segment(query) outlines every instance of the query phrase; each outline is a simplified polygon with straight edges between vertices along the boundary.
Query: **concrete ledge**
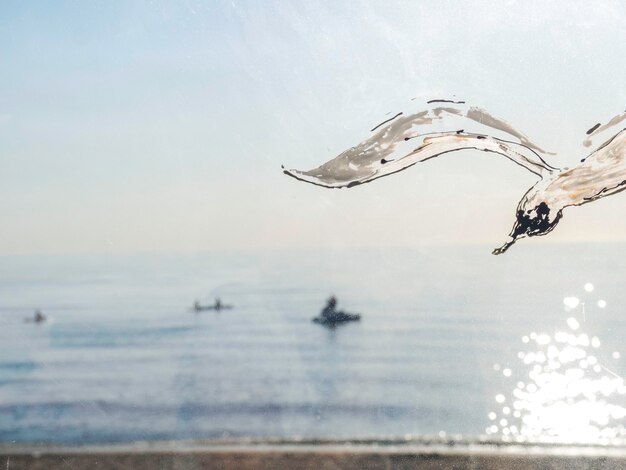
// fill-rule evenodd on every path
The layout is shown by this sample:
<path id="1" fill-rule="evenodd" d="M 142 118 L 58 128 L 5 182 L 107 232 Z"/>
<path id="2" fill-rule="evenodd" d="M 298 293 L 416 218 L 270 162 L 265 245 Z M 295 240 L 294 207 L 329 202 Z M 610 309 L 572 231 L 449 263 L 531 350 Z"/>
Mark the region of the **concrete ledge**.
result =
<path id="1" fill-rule="evenodd" d="M 313 444 L 289 442 L 280 443 L 234 443 L 171 442 L 122 445 L 64 447 L 0 445 L 0 469 L 14 470 L 85 469 L 153 470 L 210 469 L 244 470 L 273 469 L 410 469 L 464 469 L 487 470 L 589 469 L 608 470 L 626 469 L 626 449 L 622 447 L 580 446 L 492 445 L 479 444 L 425 445 L 412 443 L 383 445 L 340 442 Z"/>

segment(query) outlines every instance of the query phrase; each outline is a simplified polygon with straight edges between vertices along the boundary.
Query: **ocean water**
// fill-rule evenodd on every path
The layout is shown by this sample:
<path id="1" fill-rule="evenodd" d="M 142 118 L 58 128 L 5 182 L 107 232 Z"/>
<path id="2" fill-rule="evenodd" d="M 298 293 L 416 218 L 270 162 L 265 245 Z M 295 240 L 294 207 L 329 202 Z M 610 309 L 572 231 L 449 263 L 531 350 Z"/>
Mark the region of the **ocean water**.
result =
<path id="1" fill-rule="evenodd" d="M 519 388 L 530 382 L 528 368 L 534 366 L 525 353 L 535 340 L 561 332 L 590 338 L 581 348 L 595 359 L 576 363 L 589 384 L 603 384 L 593 403 L 611 407 L 607 418 L 580 435 L 592 439 L 607 428 L 609 437 L 622 436 L 625 392 L 618 382 L 626 373 L 624 340 L 626 332 L 623 245 L 555 245 L 527 242 L 496 258 L 487 246 L 310 250 L 306 251 L 215 253 L 191 255 L 8 256 L 0 259 L 0 442 L 80 443 L 227 437 L 380 437 L 438 434 L 472 436 L 508 434 L 499 414 L 513 415 L 501 406 Z M 337 295 L 341 309 L 362 314 L 362 321 L 330 329 L 311 322 L 331 293 Z M 236 307 L 229 311 L 193 313 L 189 308 L 196 298 L 208 304 L 217 296 Z M 575 409 L 583 393 L 558 401 L 562 416 Z M 24 322 L 38 308 L 49 318 L 42 325 Z M 578 305 L 565 306 L 565 297 L 578 297 Z"/>

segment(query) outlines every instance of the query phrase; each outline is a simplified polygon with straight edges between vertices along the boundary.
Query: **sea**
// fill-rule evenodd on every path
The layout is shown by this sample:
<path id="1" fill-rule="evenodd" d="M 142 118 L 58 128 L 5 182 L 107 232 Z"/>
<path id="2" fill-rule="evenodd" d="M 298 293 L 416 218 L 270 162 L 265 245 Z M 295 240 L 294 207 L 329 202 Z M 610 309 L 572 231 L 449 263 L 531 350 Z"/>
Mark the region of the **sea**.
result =
<path id="1" fill-rule="evenodd" d="M 187 439 L 286 438 L 383 438 L 412 436 L 517 437 L 540 435 L 586 441 L 624 436 L 626 410 L 625 365 L 626 244 L 549 244 L 523 240 L 503 256 L 493 256 L 488 245 L 305 249 L 240 251 L 187 254 L 133 254 L 0 256 L 0 442 L 84 444 Z M 330 295 L 336 295 L 340 310 L 361 314 L 361 320 L 331 328 L 312 322 Z M 194 312 L 192 303 L 212 304 L 215 298 L 233 306 L 231 310 Z M 569 417 L 578 433 L 573 436 L 558 425 Z M 44 323 L 29 322 L 37 309 L 47 317 Z"/>

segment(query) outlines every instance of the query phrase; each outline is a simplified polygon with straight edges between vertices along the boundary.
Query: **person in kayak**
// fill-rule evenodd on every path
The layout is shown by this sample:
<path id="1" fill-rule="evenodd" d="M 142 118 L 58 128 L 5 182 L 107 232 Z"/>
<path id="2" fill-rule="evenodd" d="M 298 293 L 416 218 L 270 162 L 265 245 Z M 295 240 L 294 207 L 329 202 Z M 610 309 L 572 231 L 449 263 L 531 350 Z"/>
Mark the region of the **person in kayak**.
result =
<path id="1" fill-rule="evenodd" d="M 343 311 L 337 310 L 337 300 L 335 296 L 332 296 L 327 299 L 327 304 L 320 313 L 318 317 L 313 318 L 314 322 L 328 325 L 332 325 L 345 322 L 360 320 L 360 314 L 355 314 L 347 313 Z"/>
<path id="2" fill-rule="evenodd" d="M 41 323 L 45 321 L 47 319 L 46 318 L 42 313 L 40 310 L 36 310 L 33 318 L 31 320 L 30 318 L 25 320 L 26 322 Z"/>
<path id="3" fill-rule="evenodd" d="M 322 310 L 321 315 L 323 318 L 330 319 L 334 318 L 337 314 L 336 308 L 337 302 L 337 300 L 335 296 L 331 296 L 327 301 L 327 303 L 326 307 Z"/>

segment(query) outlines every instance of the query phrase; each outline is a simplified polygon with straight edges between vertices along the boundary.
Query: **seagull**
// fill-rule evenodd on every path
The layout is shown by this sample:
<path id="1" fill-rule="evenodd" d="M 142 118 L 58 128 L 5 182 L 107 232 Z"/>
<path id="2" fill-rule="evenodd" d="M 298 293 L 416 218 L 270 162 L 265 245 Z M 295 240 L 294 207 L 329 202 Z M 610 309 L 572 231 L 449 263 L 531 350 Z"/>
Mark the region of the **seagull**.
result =
<path id="1" fill-rule="evenodd" d="M 468 105 L 463 101 L 438 99 L 428 101 L 424 109 L 407 113 L 399 112 L 371 129 L 369 137 L 318 167 L 308 171 L 282 168 L 284 173 L 298 180 L 327 188 L 349 188 L 374 181 L 451 152 L 472 149 L 501 155 L 535 175 L 537 182 L 525 192 L 517 206 L 514 223 L 507 242 L 492 251 L 495 256 L 506 252 L 516 241 L 527 237 L 544 236 L 551 232 L 562 218 L 564 208 L 572 206 L 579 206 L 626 189 L 626 128 L 619 129 L 621 122 L 626 120 L 626 112 L 615 116 L 603 125 L 599 123 L 589 129 L 583 141 L 583 147 L 592 147 L 594 140 L 602 142 L 573 168 L 558 168 L 546 162 L 553 153 L 547 152 L 507 122 L 478 107 Z"/>

